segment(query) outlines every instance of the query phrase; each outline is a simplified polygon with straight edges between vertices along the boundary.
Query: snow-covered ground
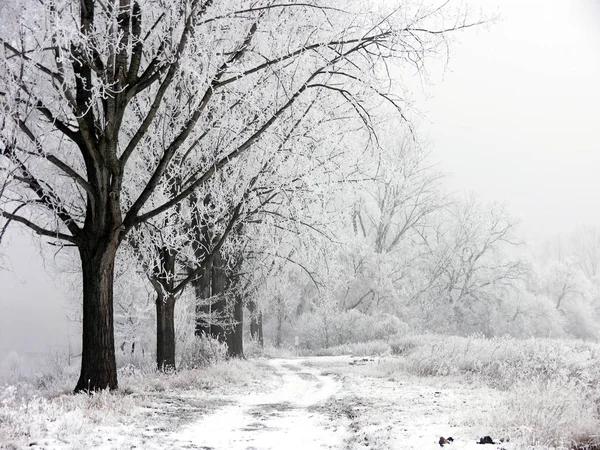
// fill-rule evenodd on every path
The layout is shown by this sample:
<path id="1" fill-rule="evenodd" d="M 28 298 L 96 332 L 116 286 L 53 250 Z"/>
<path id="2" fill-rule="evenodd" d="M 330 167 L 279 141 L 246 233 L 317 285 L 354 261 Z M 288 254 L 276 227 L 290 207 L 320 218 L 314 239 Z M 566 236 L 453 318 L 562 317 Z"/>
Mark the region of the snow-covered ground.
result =
<path id="1" fill-rule="evenodd" d="M 345 419 L 331 423 L 326 416 L 313 408 L 327 401 L 340 390 L 340 383 L 329 376 L 323 376 L 318 371 L 303 364 L 304 360 L 270 360 L 269 363 L 281 378 L 282 385 L 267 394 L 251 393 L 240 398 L 237 402 L 203 418 L 172 435 L 173 439 L 192 445 L 185 448 L 208 448 L 218 450 L 272 449 L 309 450 L 343 448 L 343 443 L 349 436 L 345 426 Z"/>
<path id="2" fill-rule="evenodd" d="M 495 445 L 478 445 L 479 438 L 489 435 L 497 442 L 503 438 L 492 431 L 496 406 L 501 402 L 501 392 L 454 377 L 420 377 L 405 374 L 400 377 L 384 378 L 373 376 L 377 372 L 376 367 L 381 361 L 377 358 L 359 358 L 343 357 L 313 359 L 307 362 L 341 380 L 342 387 L 321 409 L 328 412 L 332 421 L 341 416 L 351 419 L 350 429 L 353 434 L 344 448 L 355 450 L 361 449 L 378 450 L 415 450 L 440 449 L 439 437 L 452 437 L 454 441 L 444 447 L 452 450 L 463 449 L 493 450 L 517 448 L 514 442 Z"/>
<path id="3" fill-rule="evenodd" d="M 246 450 L 315 450 L 319 449 L 384 450 L 439 449 L 440 436 L 455 438 L 446 448 L 453 450 L 463 449 L 494 450 L 501 449 L 534 448 L 514 442 L 492 445 L 480 445 L 475 442 L 486 434 L 497 440 L 505 436 L 494 434 L 493 426 L 497 407 L 502 399 L 502 392 L 457 377 L 377 376 L 380 359 L 337 356 L 247 361 L 234 369 L 262 374 L 245 383 L 183 390 L 171 389 L 129 393 L 103 393 L 95 397 L 64 395 L 51 399 L 4 402 L 0 409 L 0 448 L 67 449 L 163 449 Z M 17 424 L 20 432 L 8 428 Z"/>

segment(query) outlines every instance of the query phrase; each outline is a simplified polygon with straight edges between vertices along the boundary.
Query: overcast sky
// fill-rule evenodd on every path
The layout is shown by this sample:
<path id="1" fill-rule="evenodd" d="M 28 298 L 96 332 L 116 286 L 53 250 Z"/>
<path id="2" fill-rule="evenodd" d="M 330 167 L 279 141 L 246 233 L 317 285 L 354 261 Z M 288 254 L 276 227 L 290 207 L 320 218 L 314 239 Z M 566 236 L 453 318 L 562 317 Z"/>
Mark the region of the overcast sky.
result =
<path id="1" fill-rule="evenodd" d="M 460 36 L 461 43 L 453 46 L 449 66 L 443 79 L 429 89 L 430 99 L 422 104 L 427 118 L 421 125 L 443 170 L 450 172 L 449 185 L 456 191 L 472 191 L 487 200 L 505 202 L 513 215 L 521 218 L 523 231 L 532 238 L 569 231 L 583 224 L 600 224 L 600 0 L 496 0 L 480 4 L 498 5 L 503 18 L 486 30 L 465 33 Z"/>
<path id="2" fill-rule="evenodd" d="M 483 200 L 505 202 L 510 212 L 522 219 L 523 231 L 533 238 L 571 230 L 583 224 L 600 224 L 600 151 L 598 138 L 600 124 L 600 0 L 482 0 L 470 2 L 492 11 L 497 4 L 503 18 L 488 30 L 470 31 L 459 36 L 461 42 L 453 46 L 449 68 L 442 79 L 440 74 L 432 74 L 435 85 L 427 87 L 429 98 L 415 105 L 426 114 L 419 127 L 427 137 L 442 169 L 450 173 L 448 184 L 455 192 L 476 192 Z M 55 277 L 45 271 L 29 238 L 13 233 L 10 252 L 15 273 L 0 272 L 0 357 L 10 348 L 20 351 L 42 349 L 50 345 L 64 342 L 68 326 L 66 297 L 55 283 Z"/>

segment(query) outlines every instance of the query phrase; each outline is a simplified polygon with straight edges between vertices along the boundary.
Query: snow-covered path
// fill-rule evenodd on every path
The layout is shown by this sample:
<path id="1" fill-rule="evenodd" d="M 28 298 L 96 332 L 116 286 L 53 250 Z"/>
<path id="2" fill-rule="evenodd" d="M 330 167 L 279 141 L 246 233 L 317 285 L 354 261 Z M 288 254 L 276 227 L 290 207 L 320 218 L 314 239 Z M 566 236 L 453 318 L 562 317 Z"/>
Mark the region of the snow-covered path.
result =
<path id="1" fill-rule="evenodd" d="M 348 434 L 341 421 L 333 424 L 313 407 L 327 400 L 340 389 L 340 384 L 331 377 L 321 375 L 317 370 L 302 365 L 302 360 L 270 360 L 269 363 L 282 379 L 282 385 L 273 392 L 266 394 L 251 393 L 239 399 L 237 403 L 225 407 L 187 426 L 171 437 L 185 448 L 198 448 L 208 450 L 235 450 L 300 449 L 304 450 L 341 449 Z"/>
<path id="2" fill-rule="evenodd" d="M 359 358 L 345 356 L 249 361 L 236 368 L 260 375 L 243 382 L 218 384 L 216 388 L 203 389 L 201 384 L 189 390 L 154 391 L 129 395 L 107 392 L 96 397 L 62 396 L 54 400 L 41 400 L 19 409 L 4 411 L 6 423 L 28 422 L 21 433 L 9 435 L 0 418 L 0 449 L 35 448 L 46 450 L 132 450 L 189 449 L 210 450 L 440 450 L 439 436 L 454 437 L 453 443 L 443 450 L 510 450 L 535 448 L 515 441 L 494 445 L 477 445 L 480 437 L 490 435 L 498 442 L 506 433 L 494 427 L 503 393 L 462 377 L 419 377 L 396 371 L 394 358 Z M 211 375 L 226 377 L 231 367 Z M 8 446 L 3 446 L 2 435 L 11 437 Z M 70 408 L 59 407 L 64 402 L 72 402 Z"/>

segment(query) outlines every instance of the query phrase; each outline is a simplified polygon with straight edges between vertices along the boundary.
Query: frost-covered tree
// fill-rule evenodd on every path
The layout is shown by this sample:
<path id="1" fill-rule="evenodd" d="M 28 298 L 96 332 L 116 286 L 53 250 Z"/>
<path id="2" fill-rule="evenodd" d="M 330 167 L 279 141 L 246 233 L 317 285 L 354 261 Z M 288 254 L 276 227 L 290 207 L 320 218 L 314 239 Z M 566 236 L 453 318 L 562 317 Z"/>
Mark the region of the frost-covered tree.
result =
<path id="1" fill-rule="evenodd" d="M 600 262 L 600 235 L 594 227 L 584 227 L 569 233 L 551 237 L 544 242 L 535 254 L 536 260 L 536 272 L 529 289 L 534 294 L 543 299 L 559 313 L 563 330 L 569 335 L 580 338 L 597 338 L 598 333 L 596 324 L 600 315 L 600 281 L 598 277 L 598 269 Z"/>
<path id="2" fill-rule="evenodd" d="M 1 32 L 0 87 L 2 183 L 8 182 L 0 206 L 3 220 L 22 224 L 46 239 L 75 247 L 81 263 L 83 294 L 82 368 L 76 391 L 117 387 L 113 325 L 113 287 L 115 260 L 118 248 L 132 230 L 160 217 L 173 214 L 179 205 L 235 160 L 255 150 L 269 136 L 278 136 L 319 93 L 328 92 L 350 105 L 369 127 L 368 113 L 361 106 L 366 96 L 379 96 L 402 110 L 404 104 L 391 94 L 384 66 L 393 58 L 420 68 L 425 58 L 444 44 L 447 33 L 470 25 L 462 12 L 454 16 L 451 1 L 442 4 L 404 3 L 395 9 L 372 12 L 352 2 L 322 2 L 286 3 L 246 1 L 180 0 L 108 0 L 43 0 L 39 2 L 14 2 L 17 27 L 8 27 Z M 174 166 L 179 183 L 172 184 Z"/>
<path id="3" fill-rule="evenodd" d="M 351 223 L 351 229 L 346 223 L 345 246 L 340 255 L 345 275 L 339 274 L 339 293 L 345 308 L 367 311 L 371 308 L 396 312 L 395 306 L 404 293 L 404 287 L 423 251 L 422 232 L 428 227 L 432 215 L 442 209 L 447 202 L 441 187 L 441 175 L 426 154 L 415 141 L 406 137 L 398 143 L 393 140 L 374 166 L 374 175 L 355 192 L 356 199 L 351 207 L 351 214 L 347 221 Z M 405 128 L 397 128 L 395 132 L 402 133 Z"/>
<path id="4" fill-rule="evenodd" d="M 409 301 L 416 307 L 422 324 L 441 332 L 456 332 L 460 333 L 481 332 L 487 335 L 494 335 L 499 321 L 511 319 L 503 316 L 505 304 L 521 286 L 528 274 L 528 267 L 516 250 L 520 242 L 517 238 L 516 223 L 500 205 L 484 205 L 472 198 L 466 201 L 453 204 L 437 218 L 438 223 L 424 236 L 429 253 L 422 267 L 422 277 L 414 287 Z"/>

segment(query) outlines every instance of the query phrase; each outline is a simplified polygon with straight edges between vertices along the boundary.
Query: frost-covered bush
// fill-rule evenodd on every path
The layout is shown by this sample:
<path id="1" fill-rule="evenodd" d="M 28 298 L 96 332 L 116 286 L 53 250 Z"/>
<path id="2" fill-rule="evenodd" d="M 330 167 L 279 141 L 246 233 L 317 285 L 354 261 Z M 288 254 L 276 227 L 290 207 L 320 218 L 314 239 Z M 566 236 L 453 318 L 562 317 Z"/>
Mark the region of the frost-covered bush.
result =
<path id="1" fill-rule="evenodd" d="M 534 379 L 526 381 L 521 381 L 510 387 L 506 399 L 494 413 L 495 418 L 494 422 L 513 437 L 529 445 L 542 445 L 554 448 L 572 448 L 576 444 L 595 444 L 600 443 L 594 436 L 600 423 L 596 404 L 590 400 L 588 389 L 578 380 L 574 378 L 560 378 L 562 379 L 544 380 Z"/>
<path id="2" fill-rule="evenodd" d="M 576 340 L 493 338 L 423 335 L 397 338 L 391 345 L 392 352 L 399 357 L 377 365 L 376 370 L 386 377 L 402 371 L 423 376 L 465 376 L 506 392 L 505 402 L 494 412 L 495 422 L 499 428 L 531 445 L 547 445 L 559 448 L 570 448 L 575 443 L 587 443 L 595 440 L 600 424 L 600 345 Z"/>
<path id="3" fill-rule="evenodd" d="M 311 350 L 315 350 L 352 343 L 367 342 L 377 340 L 384 340 L 394 335 L 407 333 L 407 326 L 399 318 L 389 314 L 379 314 L 369 315 L 356 310 L 348 310 L 340 311 L 333 308 L 321 307 L 312 312 L 302 315 L 296 324 L 295 329 L 299 337 L 301 347 Z"/>
<path id="4" fill-rule="evenodd" d="M 423 335 L 397 338 L 391 345 L 393 353 L 403 356 L 403 365 L 409 372 L 424 375 L 475 374 L 484 378 L 488 384 L 501 389 L 507 388 L 519 381 L 531 379 L 548 380 L 564 378 L 576 378 L 587 383 L 600 382 L 600 345 L 574 340 L 533 339 L 521 340 L 510 338 L 499 338 L 485 339 L 477 336 L 467 337 Z"/>
<path id="5" fill-rule="evenodd" d="M 17 386 L 17 397 L 30 397 L 36 393 L 43 393 L 49 395 L 54 395 L 71 391 L 73 381 L 78 375 L 79 358 L 75 357 L 69 358 L 67 351 L 53 350 L 42 357 L 34 360 L 28 360 L 15 352 L 10 352 L 0 364 L 0 386 Z"/>
<path id="6" fill-rule="evenodd" d="M 180 351 L 180 356 L 179 369 L 194 369 L 204 367 L 227 360 L 227 344 L 214 338 L 207 336 L 194 336 Z"/>
<path id="7" fill-rule="evenodd" d="M 11 380 L 18 380 L 22 378 L 24 374 L 24 358 L 14 351 L 10 351 L 0 364 L 0 379 Z"/>
<path id="8" fill-rule="evenodd" d="M 124 417 L 131 416 L 139 400 L 125 394 L 121 391 L 100 391 L 89 395 L 84 393 L 76 395 L 70 393 L 57 396 L 40 395 L 39 391 L 31 391 L 24 395 L 17 386 L 5 386 L 0 388 L 0 448 L 4 448 L 1 444 L 8 444 L 8 448 L 24 448 L 28 444 L 11 447 L 10 442 L 21 442 L 24 437 L 28 443 L 44 437 L 51 436 L 59 441 L 66 442 L 82 439 L 93 430 L 98 423 L 109 424 L 113 422 L 115 417 L 121 416 L 124 423 L 128 420 Z M 91 446 L 81 445 L 74 448 L 90 448 Z"/>

